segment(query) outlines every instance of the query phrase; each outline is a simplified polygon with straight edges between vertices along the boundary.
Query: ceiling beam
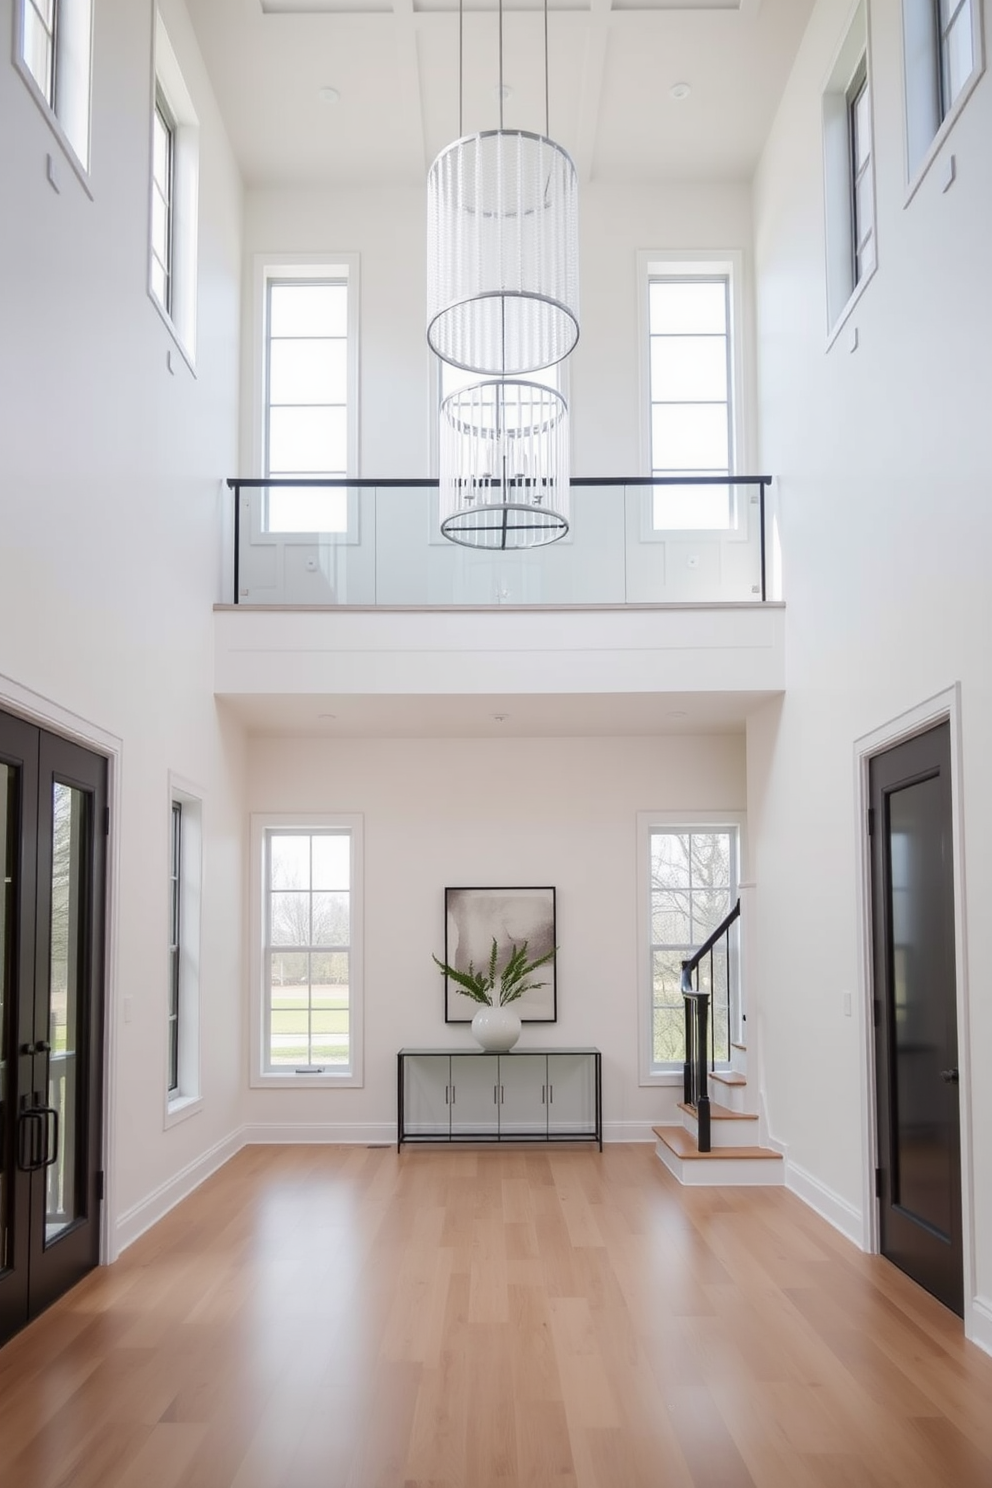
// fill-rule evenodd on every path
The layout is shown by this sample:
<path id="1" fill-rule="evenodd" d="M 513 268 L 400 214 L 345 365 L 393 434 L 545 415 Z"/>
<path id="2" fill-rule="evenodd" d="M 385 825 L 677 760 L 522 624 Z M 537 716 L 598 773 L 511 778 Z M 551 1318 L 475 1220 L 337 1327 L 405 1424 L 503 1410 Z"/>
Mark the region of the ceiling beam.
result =
<path id="1" fill-rule="evenodd" d="M 395 40 L 399 83 L 401 91 L 402 117 L 409 122 L 410 135 L 403 134 L 409 141 L 411 161 L 416 156 L 417 168 L 423 172 L 425 179 L 430 163 L 426 158 L 426 151 L 417 31 L 417 24 L 412 0 L 392 0 L 395 23 Z"/>
<path id="2" fill-rule="evenodd" d="M 612 14 L 612 0 L 591 0 L 589 25 L 579 102 L 579 124 L 576 162 L 580 181 L 587 182 L 591 179 L 599 128 L 606 55 Z"/>

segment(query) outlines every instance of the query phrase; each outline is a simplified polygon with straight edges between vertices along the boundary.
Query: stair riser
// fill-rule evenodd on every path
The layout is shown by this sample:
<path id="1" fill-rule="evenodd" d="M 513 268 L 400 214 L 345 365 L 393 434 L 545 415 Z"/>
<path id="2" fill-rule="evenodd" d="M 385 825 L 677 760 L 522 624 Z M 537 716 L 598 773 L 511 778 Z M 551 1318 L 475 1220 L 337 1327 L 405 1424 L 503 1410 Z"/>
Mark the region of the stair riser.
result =
<path id="1" fill-rule="evenodd" d="M 747 1094 L 747 1085 L 731 1086 L 715 1080 L 711 1077 L 709 1083 L 709 1089 L 710 1099 L 715 1101 L 736 1113 L 744 1114 L 747 1110 L 746 1098 Z"/>
<path id="2" fill-rule="evenodd" d="M 731 1068 L 745 1075 L 747 1074 L 747 1053 L 746 1049 L 739 1049 L 732 1046 L 731 1051 Z"/>
<path id="3" fill-rule="evenodd" d="M 739 1159 L 681 1160 L 663 1141 L 656 1143 L 656 1155 L 678 1181 L 686 1186 L 783 1186 L 784 1163 L 780 1161 Z"/>
<path id="4" fill-rule="evenodd" d="M 744 1119 L 738 1120 L 728 1120 L 710 1121 L 711 1148 L 726 1147 L 738 1147 L 752 1145 L 757 1141 L 757 1123 L 752 1119 Z M 692 1136 L 694 1140 L 698 1140 L 698 1123 L 696 1118 L 683 1111 L 682 1116 L 682 1125 Z"/>

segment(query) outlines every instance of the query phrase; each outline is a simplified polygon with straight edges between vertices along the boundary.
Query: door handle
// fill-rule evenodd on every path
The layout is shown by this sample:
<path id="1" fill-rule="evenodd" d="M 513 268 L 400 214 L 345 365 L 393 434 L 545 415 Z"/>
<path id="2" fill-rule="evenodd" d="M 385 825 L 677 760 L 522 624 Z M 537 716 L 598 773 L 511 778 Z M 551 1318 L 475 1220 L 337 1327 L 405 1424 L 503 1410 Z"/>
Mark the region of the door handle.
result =
<path id="1" fill-rule="evenodd" d="M 42 1118 L 46 1143 L 46 1155 L 41 1166 L 49 1167 L 57 1163 L 59 1148 L 59 1115 L 57 1109 L 53 1107 L 38 1107 L 36 1113 Z"/>
<path id="2" fill-rule="evenodd" d="M 952 1084 L 957 1084 L 959 1080 L 959 1070 L 956 1068 L 941 1070 L 941 1078 L 945 1083 Z"/>
<path id="3" fill-rule="evenodd" d="M 44 1166 L 44 1151 L 45 1131 L 44 1122 L 41 1112 L 35 1108 L 28 1108 L 19 1112 L 17 1164 L 20 1171 L 26 1173 L 36 1172 Z"/>

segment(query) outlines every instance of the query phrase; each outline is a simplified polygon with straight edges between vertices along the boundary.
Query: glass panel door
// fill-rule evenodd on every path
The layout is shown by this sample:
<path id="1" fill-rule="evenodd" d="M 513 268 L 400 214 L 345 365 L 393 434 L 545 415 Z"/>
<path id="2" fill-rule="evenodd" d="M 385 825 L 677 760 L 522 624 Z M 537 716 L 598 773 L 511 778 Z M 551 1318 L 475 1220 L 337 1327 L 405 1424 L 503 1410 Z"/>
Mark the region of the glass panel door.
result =
<path id="1" fill-rule="evenodd" d="M 83 1087 L 78 1076 L 80 1033 L 80 1001 L 86 973 L 87 840 L 90 799 L 82 790 L 56 780 L 52 787 L 52 845 L 48 1011 L 48 1133 L 45 1232 L 47 1244 L 64 1232 L 86 1210 L 79 1208 L 80 1133 L 85 1131 L 85 1114 L 77 1109 Z"/>
<path id="2" fill-rule="evenodd" d="M 13 1157 L 8 1136 L 13 1124 L 14 1112 L 11 1102 L 13 1074 L 12 1067 L 13 1053 L 12 1042 L 16 988 L 14 977 L 16 896 L 15 885 L 18 852 L 17 805 L 18 772 L 14 766 L 0 762 L 0 867 L 3 873 L 0 888 L 0 1272 L 6 1272 L 12 1260 L 13 1238 L 12 1233 Z"/>

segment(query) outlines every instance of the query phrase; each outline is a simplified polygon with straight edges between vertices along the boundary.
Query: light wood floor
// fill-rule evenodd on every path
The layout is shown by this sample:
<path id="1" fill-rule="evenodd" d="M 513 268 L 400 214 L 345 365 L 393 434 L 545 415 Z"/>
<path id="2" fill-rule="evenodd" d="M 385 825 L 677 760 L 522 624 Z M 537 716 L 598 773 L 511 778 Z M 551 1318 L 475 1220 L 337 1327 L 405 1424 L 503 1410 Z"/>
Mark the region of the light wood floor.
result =
<path id="1" fill-rule="evenodd" d="M 646 1146 L 585 1150 L 394 1150 L 312 1147 L 247 1149 L 108 1269 L 100 1270 L 0 1352 L 0 1483 L 6 1488 L 551 1488 L 986 1488 L 992 1483 L 992 1360 L 964 1341 L 960 1323 L 884 1261 L 863 1256 L 785 1190 L 681 1190 Z"/>

